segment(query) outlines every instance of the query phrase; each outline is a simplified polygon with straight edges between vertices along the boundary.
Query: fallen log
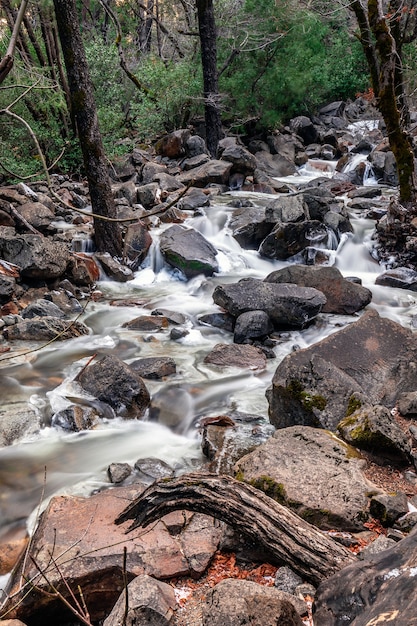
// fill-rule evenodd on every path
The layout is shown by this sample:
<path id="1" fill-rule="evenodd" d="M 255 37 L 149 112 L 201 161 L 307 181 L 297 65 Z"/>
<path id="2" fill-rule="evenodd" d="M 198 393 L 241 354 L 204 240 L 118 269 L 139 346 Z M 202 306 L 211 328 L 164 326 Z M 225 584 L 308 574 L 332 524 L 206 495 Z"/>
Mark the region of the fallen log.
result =
<path id="1" fill-rule="evenodd" d="M 316 585 L 348 565 L 356 561 L 356 557 L 345 548 L 291 511 L 266 495 L 262 491 L 228 476 L 208 475 L 194 473 L 175 478 L 164 479 L 156 481 L 128 506 L 115 520 L 116 525 L 131 519 L 135 521 L 127 528 L 127 533 L 138 527 L 144 527 L 175 510 L 189 510 L 206 514 L 224 521 L 267 550 L 273 559 L 280 564 L 285 563 L 306 580 Z"/>

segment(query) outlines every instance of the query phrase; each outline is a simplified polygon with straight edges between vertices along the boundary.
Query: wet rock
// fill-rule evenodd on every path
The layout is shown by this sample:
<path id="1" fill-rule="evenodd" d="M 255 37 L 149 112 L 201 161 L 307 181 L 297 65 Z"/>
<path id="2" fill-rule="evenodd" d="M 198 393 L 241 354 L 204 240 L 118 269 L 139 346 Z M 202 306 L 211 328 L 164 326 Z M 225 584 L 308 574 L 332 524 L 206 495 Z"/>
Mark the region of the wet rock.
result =
<path id="1" fill-rule="evenodd" d="M 186 323 L 187 318 L 184 314 L 174 311 L 167 309 L 161 308 L 157 308 L 159 309 L 154 309 L 151 313 L 151 315 L 156 316 L 161 316 L 166 318 L 171 324 L 180 325 Z"/>
<path id="2" fill-rule="evenodd" d="M 401 267 L 388 270 L 379 275 L 376 279 L 374 284 L 385 286 L 404 289 L 408 289 L 412 291 L 417 291 L 417 272 L 411 268 Z"/>
<path id="3" fill-rule="evenodd" d="M 141 377 L 125 363 L 116 357 L 108 355 L 87 366 L 78 376 L 78 381 L 85 390 L 99 400 L 110 405 L 117 413 L 128 418 L 142 418 L 150 402 L 150 395 Z"/>
<path id="4" fill-rule="evenodd" d="M 137 270 L 139 266 L 143 263 L 148 253 L 152 243 L 152 238 L 147 229 L 142 222 L 139 221 L 129 225 L 124 238 L 123 259 L 128 262 L 132 270 Z"/>
<path id="5" fill-rule="evenodd" d="M 73 284 L 81 286 L 90 286 L 100 278 L 100 268 L 96 260 L 90 255 L 80 252 L 72 253 L 70 263 L 67 270 L 67 275 Z"/>
<path id="6" fill-rule="evenodd" d="M 144 315 L 135 318 L 125 323 L 121 326 L 130 330 L 137 330 L 147 332 L 158 332 L 169 327 L 168 321 L 165 317 L 161 317 L 149 315 Z"/>
<path id="7" fill-rule="evenodd" d="M 165 386 L 152 396 L 151 403 L 149 409 L 149 419 L 160 423 L 174 430 L 178 429 L 180 432 L 184 432 L 189 426 L 193 417 L 194 405 L 193 399 L 188 391 L 178 386 Z"/>
<path id="8" fill-rule="evenodd" d="M 366 465 L 355 450 L 327 431 L 309 427 L 295 426 L 276 431 L 270 439 L 237 462 L 234 469 L 237 476 L 241 479 L 264 491 L 270 496 L 294 511 L 304 519 L 323 529 L 361 530 L 363 523 L 369 517 L 369 494 L 382 492 L 364 477 L 362 471 Z"/>
<path id="9" fill-rule="evenodd" d="M 392 493 L 388 494 L 379 494 L 371 498 L 370 511 L 371 516 L 379 520 L 383 526 L 393 526 L 397 519 L 409 512 L 407 496 L 403 493 Z"/>
<path id="10" fill-rule="evenodd" d="M 173 623 L 174 615 L 174 611 L 177 607 L 173 586 L 146 575 L 142 575 L 133 579 L 127 587 L 126 591 L 121 594 L 110 614 L 103 622 L 103 626 L 119 626 L 123 623 L 127 626 L 168 626 Z M 126 613 L 126 594 L 128 594 L 129 601 Z"/>
<path id="11" fill-rule="evenodd" d="M 78 432 L 91 429 L 98 425 L 99 421 L 99 414 L 94 408 L 81 406 L 77 405 L 73 405 L 54 414 L 51 421 L 52 426 L 61 428 L 73 432 Z"/>
<path id="12" fill-rule="evenodd" d="M 167 357 L 149 357 L 136 360 L 130 363 L 130 367 L 138 373 L 142 378 L 159 380 L 176 373 L 176 364 L 173 358 Z"/>
<path id="13" fill-rule="evenodd" d="M 192 188 L 178 201 L 178 208 L 183 211 L 194 211 L 199 208 L 206 207 L 210 205 L 210 197 L 201 190 L 196 188 Z"/>
<path id="14" fill-rule="evenodd" d="M 113 463 L 109 465 L 107 472 L 110 482 L 114 484 L 118 484 L 123 482 L 125 480 L 132 474 L 133 468 L 127 463 Z"/>
<path id="15" fill-rule="evenodd" d="M 338 424 L 337 429 L 344 440 L 357 448 L 370 451 L 376 455 L 385 458 L 395 459 L 404 463 L 410 462 L 411 456 L 411 444 L 409 440 L 395 421 L 387 407 L 375 405 L 377 406 L 365 405 L 354 411 L 347 417 Z"/>
<path id="16" fill-rule="evenodd" d="M 236 173 L 240 173 L 246 176 L 252 175 L 257 166 L 256 158 L 243 146 L 236 143 L 235 145 L 229 145 L 223 150 L 221 150 L 221 159 L 230 162 L 233 166 L 231 170 L 231 174 Z"/>
<path id="17" fill-rule="evenodd" d="M 321 626 L 341 626 L 346 623 L 356 626 L 390 622 L 396 626 L 410 626 L 415 619 L 417 608 L 415 565 L 417 554 L 417 532 L 413 531 L 410 535 L 402 540 L 393 547 L 369 558 L 344 568 L 340 572 L 321 583 L 317 590 L 314 619 Z"/>
<path id="18" fill-rule="evenodd" d="M 45 341 L 56 340 L 61 341 L 90 334 L 89 328 L 82 323 L 77 321 L 70 322 L 67 320 L 59 319 L 55 317 L 47 317 L 39 318 L 40 317 L 22 321 L 8 327 L 3 330 L 3 334 L 6 339 L 10 341 L 18 340 Z"/>
<path id="19" fill-rule="evenodd" d="M 32 435 L 39 432 L 41 425 L 39 416 L 32 405 L 26 402 L 3 402 L 0 411 L 0 447 L 11 445 L 25 436 Z"/>
<path id="20" fill-rule="evenodd" d="M 238 344 L 250 343 L 253 340 L 261 340 L 266 338 L 274 329 L 273 325 L 269 316 L 266 312 L 261 310 L 262 311 L 250 311 L 243 313 L 237 317 L 234 329 L 234 342 Z"/>
<path id="21" fill-rule="evenodd" d="M 205 324 L 224 330 L 228 332 L 233 332 L 235 323 L 235 317 L 229 314 L 225 313 L 213 313 L 211 314 L 207 314 L 200 316 L 198 320 L 201 324 Z"/>
<path id="22" fill-rule="evenodd" d="M 43 317 L 48 316 L 63 319 L 67 317 L 65 313 L 57 306 L 52 302 L 45 299 L 38 299 L 30 304 L 21 311 L 21 314 L 24 319 L 32 319 L 35 317 Z"/>
<path id="23" fill-rule="evenodd" d="M 174 474 L 174 469 L 167 463 L 159 459 L 152 457 L 137 460 L 134 465 L 135 470 L 139 473 L 139 480 L 147 484 L 161 478 L 172 477 Z"/>
<path id="24" fill-rule="evenodd" d="M 188 279 L 201 274 L 209 276 L 218 271 L 218 264 L 216 260 L 217 251 L 199 232 L 191 228 L 186 228 L 177 225 L 169 228 L 162 233 L 160 240 L 160 251 L 167 262 L 174 267 L 181 270 Z"/>
<path id="25" fill-rule="evenodd" d="M 296 255 L 306 248 L 311 246 L 329 248 L 333 247 L 329 244 L 330 236 L 330 231 L 326 225 L 316 220 L 309 220 L 299 223 L 277 224 L 268 236 L 264 239 L 259 248 L 259 253 L 264 257 L 280 260 L 285 260 Z"/>
<path id="26" fill-rule="evenodd" d="M 309 219 L 309 215 L 308 208 L 304 200 L 302 195 L 297 195 L 293 196 L 283 196 L 276 199 L 267 205 L 265 212 L 265 219 L 274 224 L 278 223 L 299 222 Z"/>
<path id="27" fill-rule="evenodd" d="M 345 279 L 339 270 L 333 266 L 322 266 L 291 265 L 277 270 L 268 275 L 264 280 L 269 283 L 293 283 L 303 287 L 312 287 L 322 292 L 326 298 L 326 302 L 322 308 L 322 312 L 339 314 L 346 314 L 350 315 L 366 307 L 371 301 L 372 297 L 372 293 L 369 289 Z"/>
<path id="28" fill-rule="evenodd" d="M 320 312 L 326 301 L 325 296 L 316 289 L 288 284 L 281 284 L 267 283 L 257 279 L 245 278 L 236 283 L 224 285 L 218 285 L 213 292 L 213 301 L 236 318 L 247 311 L 261 310 L 268 314 L 275 328 L 296 327 L 302 327 L 316 317 Z"/>
<path id="29" fill-rule="evenodd" d="M 48 280 L 62 276 L 67 268 L 70 258 L 69 248 L 61 242 L 56 242 L 39 235 L 28 234 L 11 237 L 0 235 L 0 257 L 4 260 L 19 266 L 21 272 L 21 276 L 25 278 Z"/>
<path id="30" fill-rule="evenodd" d="M 242 248 L 257 250 L 262 241 L 270 232 L 273 226 L 265 218 L 265 207 L 240 207 L 234 211 L 230 220 L 229 225 L 233 236 Z"/>
<path id="31" fill-rule="evenodd" d="M 145 531 L 141 527 L 125 535 L 129 523 L 118 526 L 114 522 L 115 518 L 140 493 L 141 487 L 137 485 L 107 490 L 87 498 L 68 496 L 54 497 L 43 514 L 31 542 L 31 547 L 39 567 L 46 573 L 52 585 L 60 584 L 63 577 L 72 589 L 82 588 L 83 594 L 92 622 L 97 622 L 107 617 L 124 587 L 123 562 L 123 546 L 127 551 L 127 569 L 126 574 L 128 579 L 144 574 L 157 578 L 169 578 L 183 576 L 199 577 L 204 572 L 217 549 L 223 531 L 224 525 L 205 515 L 191 514 L 179 511 L 166 516 Z M 29 593 L 26 588 L 17 596 L 12 596 L 3 610 L 11 610 L 9 616 L 33 623 L 54 624 L 62 623 L 72 620 L 73 616 L 64 612 L 62 602 L 51 594 Z M 21 574 L 25 579 L 35 577 L 41 589 L 49 589 L 30 559 L 20 562 L 20 567 L 26 567 L 23 573 L 18 567 L 11 581 L 11 595 L 20 587 Z M 51 562 L 51 553 L 59 565 L 59 571 Z M 62 589 L 63 595 L 67 595 L 66 589 Z"/>
<path id="32" fill-rule="evenodd" d="M 229 366 L 252 370 L 261 370 L 266 368 L 266 358 L 262 350 L 252 345 L 222 344 L 217 344 L 204 359 L 204 363 L 214 365 L 221 367 L 227 367 Z"/>
<path id="33" fill-rule="evenodd" d="M 242 626 L 250 623 L 253 626 L 274 626 L 281 624 L 288 626 L 302 626 L 302 621 L 295 605 L 302 614 L 306 612 L 306 605 L 297 600 L 294 596 L 270 587 L 266 587 L 251 581 L 243 580 L 225 579 L 216 585 L 207 595 L 206 603 L 203 607 L 203 626 Z"/>
<path id="34" fill-rule="evenodd" d="M 274 375 L 271 388 L 267 392 L 270 420 L 278 429 L 295 424 L 318 425 L 334 431 L 339 422 L 364 404 L 378 404 L 392 408 L 400 394 L 415 389 L 415 373 L 417 369 L 417 339 L 410 330 L 386 318 L 382 318 L 374 311 L 366 311 L 361 318 L 311 347 L 289 354 L 279 365 Z"/>
<path id="35" fill-rule="evenodd" d="M 95 253 L 95 257 L 100 264 L 103 268 L 104 272 L 111 278 L 117 281 L 121 282 L 125 282 L 132 279 L 134 276 L 132 270 L 124 265 L 114 258 L 108 253 Z"/>

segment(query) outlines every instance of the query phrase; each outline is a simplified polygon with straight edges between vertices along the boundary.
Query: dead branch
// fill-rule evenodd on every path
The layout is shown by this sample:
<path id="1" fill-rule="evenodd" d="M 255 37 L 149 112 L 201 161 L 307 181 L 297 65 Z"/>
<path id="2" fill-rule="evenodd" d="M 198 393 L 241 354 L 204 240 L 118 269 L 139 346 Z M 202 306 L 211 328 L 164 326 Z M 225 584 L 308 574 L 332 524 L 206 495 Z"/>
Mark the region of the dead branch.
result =
<path id="1" fill-rule="evenodd" d="M 134 520 L 127 532 L 141 526 L 145 527 L 172 511 L 185 509 L 213 516 L 227 523 L 267 550 L 276 561 L 287 563 L 294 571 L 314 584 L 318 584 L 344 567 L 355 561 L 356 557 L 345 548 L 256 488 L 227 476 L 207 475 L 195 473 L 175 478 L 158 480 L 146 490 L 119 515 L 115 523 L 120 524 L 129 519 Z"/>

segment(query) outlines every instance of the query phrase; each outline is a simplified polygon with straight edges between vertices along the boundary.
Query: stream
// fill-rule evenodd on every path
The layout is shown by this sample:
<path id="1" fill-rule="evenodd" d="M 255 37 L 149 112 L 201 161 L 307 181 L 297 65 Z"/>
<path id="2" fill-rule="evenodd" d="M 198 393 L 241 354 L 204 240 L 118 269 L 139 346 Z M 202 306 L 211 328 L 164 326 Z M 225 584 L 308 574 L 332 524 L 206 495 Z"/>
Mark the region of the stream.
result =
<path id="1" fill-rule="evenodd" d="M 231 235 L 227 222 L 234 209 L 229 204 L 234 197 L 249 198 L 255 204 L 264 205 L 277 196 L 234 191 L 214 198 L 204 212 L 188 219 L 186 223 L 202 233 L 218 250 L 219 272 L 211 278 L 200 276 L 188 281 L 177 271 L 165 264 L 158 250 L 158 230 L 151 231 L 154 243 L 144 266 L 136 272 L 134 280 L 124 283 L 102 280 L 96 286 L 103 296 L 99 301 L 90 301 L 80 318 L 91 330 L 91 334 L 9 359 L 0 354 L 0 388 L 4 402 L 28 402 L 43 418 L 45 425 L 39 432 L 13 445 L 0 449 L 0 539 L 5 540 L 22 527 L 32 528 L 40 507 L 44 507 L 53 494 L 87 495 L 109 483 L 107 469 L 110 463 L 127 462 L 133 465 L 138 459 L 152 457 L 162 460 L 180 472 L 198 467 L 202 460 L 198 424 L 199 418 L 237 411 L 258 416 L 264 424 L 268 425 L 268 408 L 265 393 L 278 364 L 294 347 L 307 347 L 355 320 L 355 316 L 321 315 L 306 329 L 279 333 L 274 359 L 268 359 L 266 371 L 254 372 L 231 368 L 226 371 L 204 364 L 203 359 L 216 343 L 231 343 L 234 336 L 219 329 L 199 323 L 199 316 L 219 311 L 211 298 L 216 285 L 248 277 L 263 278 L 272 271 L 284 266 L 284 262 L 261 258 L 256 251 L 243 250 Z M 124 421 L 119 418 L 104 418 L 95 430 L 71 433 L 50 425 L 50 415 L 74 402 L 74 398 L 85 401 L 73 379 L 94 354 L 114 354 L 128 363 L 147 356 L 167 356 L 176 360 L 177 372 L 163 381 L 149 380 L 144 381 L 152 397 L 158 396 L 162 407 L 160 421 Z M 373 260 L 369 251 L 374 222 L 361 214 L 350 212 L 355 234 L 345 236 L 330 256 L 344 276 L 356 276 L 373 292 L 373 300 L 369 306 L 384 316 L 410 327 L 415 313 L 415 294 L 409 291 L 375 286 L 375 279 L 384 269 Z M 188 335 L 178 340 L 170 340 L 169 331 L 155 333 L 143 332 L 122 328 L 125 322 L 156 309 L 166 309 L 184 314 L 187 318 Z M 281 180 L 300 184 L 323 173 L 307 166 L 300 170 L 299 175 Z"/>

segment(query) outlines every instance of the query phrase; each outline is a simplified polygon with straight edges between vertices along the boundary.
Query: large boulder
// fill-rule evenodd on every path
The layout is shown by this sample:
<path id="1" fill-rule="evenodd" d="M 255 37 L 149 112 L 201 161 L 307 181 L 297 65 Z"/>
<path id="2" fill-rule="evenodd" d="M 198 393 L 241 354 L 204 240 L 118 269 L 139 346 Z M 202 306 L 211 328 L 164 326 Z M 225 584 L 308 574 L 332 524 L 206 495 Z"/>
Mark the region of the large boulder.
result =
<path id="1" fill-rule="evenodd" d="M 90 364 L 78 375 L 78 381 L 82 388 L 99 400 L 111 406 L 116 413 L 128 418 L 142 418 L 150 402 L 150 395 L 141 377 L 130 367 L 115 356 L 107 355 L 100 359 Z"/>
<path id="2" fill-rule="evenodd" d="M 125 535 L 129 524 L 115 525 L 114 520 L 122 511 L 144 488 L 137 484 L 132 486 L 106 490 L 87 498 L 64 496 L 53 497 L 43 514 L 31 542 L 31 552 L 36 562 L 36 567 L 30 559 L 22 559 L 10 582 L 10 601 L 2 609 L 11 617 L 38 624 L 62 624 L 74 618 L 64 611 L 62 602 L 52 594 L 42 592 L 50 590 L 50 584 L 59 586 L 64 596 L 70 600 L 67 588 L 61 583 L 64 579 L 73 590 L 81 588 L 92 622 L 98 622 L 108 615 L 124 588 L 125 573 L 128 581 L 134 577 L 145 574 L 159 579 L 184 576 L 198 577 L 202 575 L 217 549 L 224 530 L 224 524 L 217 522 L 208 516 L 180 511 L 168 514 L 147 529 L 139 528 Z M 127 555 L 126 572 L 123 572 L 123 552 L 125 546 Z M 36 581 L 37 593 L 31 582 L 21 588 L 21 580 Z M 48 577 L 48 584 L 41 575 L 40 570 Z"/>
<path id="3" fill-rule="evenodd" d="M 321 583 L 316 594 L 314 621 L 321 626 L 368 626 L 386 623 L 398 626 L 410 626 L 415 623 L 417 612 L 417 578 L 416 573 L 417 545 L 417 529 L 393 547 L 348 566 Z"/>
<path id="4" fill-rule="evenodd" d="M 217 286 L 212 294 L 214 302 L 235 317 L 248 311 L 261 310 L 266 312 L 276 328 L 295 327 L 302 327 L 316 317 L 320 312 L 326 301 L 325 296 L 316 289 L 287 284 L 281 284 L 267 283 L 257 279 L 245 278 L 236 283 Z"/>
<path id="5" fill-rule="evenodd" d="M 331 230 L 325 224 L 315 220 L 307 220 L 302 222 L 278 223 L 262 242 L 259 248 L 259 253 L 264 257 L 280 260 L 286 260 L 296 255 L 307 248 L 322 248 L 333 249 Z"/>
<path id="6" fill-rule="evenodd" d="M 61 242 L 55 242 L 40 235 L 28 234 L 11 237 L 7 236 L 0 236 L 0 258 L 16 265 L 20 268 L 22 277 L 27 278 L 49 280 L 62 276 L 67 268 L 70 258 L 70 254 L 69 247 Z"/>
<path id="7" fill-rule="evenodd" d="M 3 335 L 9 341 L 17 340 L 26 341 L 44 341 L 57 340 L 61 341 L 90 334 L 89 328 L 81 322 L 77 321 L 70 322 L 66 320 L 54 317 L 46 316 L 44 317 L 37 317 L 25 320 L 4 328 Z"/>
<path id="8" fill-rule="evenodd" d="M 204 363 L 215 365 L 223 368 L 231 366 L 240 368 L 246 370 L 261 370 L 266 368 L 266 358 L 262 350 L 252 345 L 220 344 L 216 344 L 209 354 L 204 359 Z"/>
<path id="9" fill-rule="evenodd" d="M 369 495 L 381 491 L 365 478 L 362 472 L 366 463 L 354 449 L 328 431 L 309 427 L 296 426 L 276 431 L 271 438 L 236 463 L 235 468 L 236 477 L 264 491 L 280 503 L 286 506 L 311 523 L 323 529 L 360 530 L 369 515 Z"/>
<path id="10" fill-rule="evenodd" d="M 152 242 L 152 238 L 148 230 L 141 221 L 129 225 L 124 238 L 123 258 L 130 266 L 134 271 L 139 267 L 146 257 L 151 246 Z"/>
<path id="11" fill-rule="evenodd" d="M 230 175 L 233 165 L 232 163 L 222 160 L 211 160 L 199 166 L 184 172 L 178 176 L 178 180 L 185 185 L 192 185 L 196 187 L 205 187 L 211 183 L 223 185 L 228 185 Z"/>
<path id="12" fill-rule="evenodd" d="M 320 426 L 334 431 L 341 420 L 366 403 L 383 405 L 392 409 L 400 393 L 415 390 L 415 373 L 417 369 L 417 339 L 412 331 L 391 320 L 381 317 L 374 311 L 368 311 L 358 320 L 310 347 L 287 355 L 279 365 L 272 380 L 272 384 L 267 392 L 270 421 L 278 428 L 300 424 Z"/>
<path id="13" fill-rule="evenodd" d="M 265 282 L 274 283 L 294 283 L 300 286 L 307 287 L 312 287 L 324 293 L 327 301 L 323 307 L 322 311 L 327 313 L 344 314 L 352 314 L 364 308 L 371 302 L 372 296 L 372 292 L 361 285 L 345 279 L 339 270 L 333 266 L 320 266 L 290 265 L 278 270 L 274 271 L 265 278 Z"/>
<path id="14" fill-rule="evenodd" d="M 224 579 L 209 591 L 203 610 L 203 617 L 202 626 L 242 626 L 250 624 L 252 626 L 275 626 L 279 624 L 283 626 L 302 626 L 303 622 L 294 605 L 295 603 L 302 612 L 299 599 L 275 588 L 262 586 L 255 582 L 243 580 Z M 306 613 L 306 604 L 302 602 Z"/>
<path id="15" fill-rule="evenodd" d="M 243 249 L 252 249 L 257 250 L 264 239 L 270 232 L 273 225 L 265 220 L 265 207 L 244 207 L 239 207 L 234 210 L 229 222 L 229 227 L 232 231 L 232 235 Z"/>
<path id="16" fill-rule="evenodd" d="M 255 154 L 257 169 L 272 177 L 280 177 L 292 175 L 296 173 L 297 169 L 294 163 L 284 156 L 279 154 L 271 154 L 267 151 L 260 151 Z"/>
<path id="17" fill-rule="evenodd" d="M 217 250 L 197 231 L 191 228 L 187 228 L 177 225 L 173 225 L 162 233 L 160 239 L 160 251 L 167 262 L 174 267 L 181 270 L 188 279 L 198 275 L 203 274 L 209 276 L 218 271 L 219 267 L 216 258 Z"/>

